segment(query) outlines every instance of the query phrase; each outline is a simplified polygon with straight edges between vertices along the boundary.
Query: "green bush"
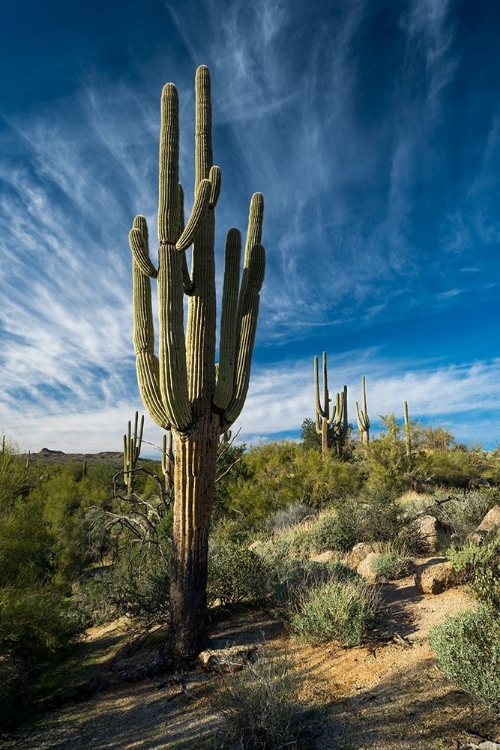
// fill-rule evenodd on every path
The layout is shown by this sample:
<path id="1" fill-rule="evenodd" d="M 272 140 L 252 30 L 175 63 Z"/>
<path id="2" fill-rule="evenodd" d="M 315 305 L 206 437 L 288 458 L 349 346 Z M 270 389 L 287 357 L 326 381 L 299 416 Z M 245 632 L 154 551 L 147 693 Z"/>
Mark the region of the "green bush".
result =
<path id="1" fill-rule="evenodd" d="M 395 580 L 403 577 L 408 574 L 408 560 L 406 559 L 395 551 L 391 551 L 387 552 L 383 552 L 376 556 L 373 561 L 371 567 L 373 572 L 376 573 L 379 578 L 384 578 L 388 580 Z"/>
<path id="2" fill-rule="evenodd" d="M 355 523 L 352 518 L 342 510 L 331 514 L 321 516 L 311 528 L 309 535 L 310 542 L 312 547 L 316 553 L 321 553 L 328 550 L 339 550 L 344 552 L 350 549 L 358 541 L 358 530 Z"/>
<path id="3" fill-rule="evenodd" d="M 439 666 L 444 673 L 473 695 L 483 699 L 498 710 L 500 705 L 500 623 L 496 614 L 482 604 L 477 611 L 464 613 L 448 618 L 430 632 L 429 640 L 432 649 L 436 652 Z"/>
<path id="4" fill-rule="evenodd" d="M 334 640 L 347 647 L 360 644 L 367 630 L 374 621 L 379 604 L 379 596 L 377 591 L 362 581 L 353 579 L 344 581 L 335 581 L 312 588 L 305 596 L 300 610 L 291 620 L 292 629 L 298 636 L 313 643 L 319 643 Z"/>
<path id="5" fill-rule="evenodd" d="M 245 600 L 257 602 L 265 599 L 270 592 L 269 583 L 269 572 L 263 559 L 244 545 L 228 541 L 212 543 L 209 553 L 208 570 L 207 599 L 210 605 L 214 605 L 217 601 L 223 606 L 232 605 Z"/>
<path id="6" fill-rule="evenodd" d="M 259 659 L 237 675 L 227 677 L 222 691 L 216 698 L 215 704 L 221 717 L 221 721 L 214 742 L 214 747 L 218 750 L 254 750 L 258 748 L 282 748 L 295 746 L 299 735 L 300 725 L 300 712 L 297 699 L 298 679 L 293 670 L 293 666 L 288 656 L 268 655 Z"/>
<path id="7" fill-rule="evenodd" d="M 284 608 L 286 617 L 300 611 L 304 598 L 309 590 L 316 588 L 327 583 L 349 580 L 359 580 L 358 574 L 350 568 L 337 561 L 323 563 L 310 561 L 303 561 L 296 559 L 285 558 L 272 567 L 273 599 L 277 605 Z"/>
<path id="8" fill-rule="evenodd" d="M 471 593 L 480 601 L 500 613 L 500 537 L 496 537 L 482 545 L 472 544 L 460 550 L 453 549 L 448 553 L 453 569 L 462 574 L 464 580 L 468 582 Z"/>

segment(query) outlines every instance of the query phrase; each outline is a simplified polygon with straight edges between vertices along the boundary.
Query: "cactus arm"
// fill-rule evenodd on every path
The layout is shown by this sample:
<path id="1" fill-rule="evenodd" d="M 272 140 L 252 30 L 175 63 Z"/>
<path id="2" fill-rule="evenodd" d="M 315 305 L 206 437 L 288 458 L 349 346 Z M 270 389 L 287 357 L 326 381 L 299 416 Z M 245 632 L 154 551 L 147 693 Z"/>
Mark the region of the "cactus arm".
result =
<path id="1" fill-rule="evenodd" d="M 221 187 L 221 171 L 219 167 L 215 165 L 211 167 L 209 174 L 209 179 L 212 187 L 210 197 L 208 208 L 212 210 L 216 207 L 220 193 Z"/>
<path id="2" fill-rule="evenodd" d="M 178 171 L 179 151 L 179 109 L 177 88 L 169 82 L 163 87 L 161 101 L 161 122 L 159 156 L 159 194 L 158 217 L 158 239 L 161 244 L 168 244 L 175 245 L 178 238 L 180 209 L 179 204 L 179 175 Z"/>
<path id="3" fill-rule="evenodd" d="M 260 294 L 265 272 L 265 248 L 260 244 L 255 244 L 250 255 L 248 268 L 244 270 L 244 278 L 247 282 L 244 288 L 243 279 L 240 294 L 239 338 L 235 372 L 234 391 L 230 402 L 223 415 L 225 429 L 237 419 L 242 410 L 248 390 L 249 384 L 252 357 L 257 324 Z"/>
<path id="4" fill-rule="evenodd" d="M 238 308 L 240 273 L 241 247 L 241 235 L 237 229 L 230 229 L 227 235 L 225 249 L 225 265 L 221 317 L 221 327 L 219 353 L 220 361 L 217 370 L 217 384 L 214 399 L 214 407 L 222 410 L 228 407 L 233 391 L 235 366 L 236 364 Z"/>
<path id="5" fill-rule="evenodd" d="M 169 426 L 169 421 L 161 397 L 158 360 L 154 353 L 154 332 L 150 281 L 149 274 L 145 275 L 142 269 L 137 262 L 134 253 L 133 264 L 133 338 L 136 357 L 136 366 L 138 385 L 141 397 L 148 412 L 154 421 L 165 429 Z M 147 250 L 147 226 L 143 217 L 136 217 L 131 233 L 136 237 L 137 233 L 142 235 L 140 245 Z"/>
<path id="6" fill-rule="evenodd" d="M 324 415 L 328 422 L 329 404 L 330 400 L 329 395 L 328 385 L 327 364 L 327 354 L 325 350 L 322 355 L 323 382 L 324 410 L 325 414 Z"/>
<path id="7" fill-rule="evenodd" d="M 160 371 L 160 390 L 168 421 L 179 430 L 187 429 L 192 421 L 192 411 L 187 388 L 186 350 L 184 328 L 182 254 L 178 253 L 173 245 L 160 245 L 159 256 L 158 291 L 159 311 L 159 360 L 161 364 Z"/>
<path id="8" fill-rule="evenodd" d="M 194 286 L 190 276 L 186 257 L 186 253 L 182 253 L 182 263 L 183 285 L 183 290 L 185 295 L 189 296 L 194 292 Z M 181 184 L 179 182 L 179 235 L 182 234 L 185 225 L 184 220 L 184 192 Z"/>
<path id="9" fill-rule="evenodd" d="M 190 217 L 181 235 L 175 245 L 176 250 L 180 251 L 184 251 L 193 243 L 194 239 L 200 228 L 208 208 L 212 192 L 212 185 L 208 179 L 202 180 L 198 187 L 195 200 Z"/>
<path id="10" fill-rule="evenodd" d="M 148 231 L 146 219 L 142 216 L 136 216 L 129 234 L 129 242 L 134 259 L 137 264 L 144 274 L 155 279 L 158 273 L 149 257 L 148 238 Z"/>
<path id="11" fill-rule="evenodd" d="M 315 396 L 315 403 L 316 413 L 318 417 L 325 418 L 325 411 L 322 409 L 320 401 L 319 386 L 318 358 L 316 355 L 314 358 L 314 374 Z"/>

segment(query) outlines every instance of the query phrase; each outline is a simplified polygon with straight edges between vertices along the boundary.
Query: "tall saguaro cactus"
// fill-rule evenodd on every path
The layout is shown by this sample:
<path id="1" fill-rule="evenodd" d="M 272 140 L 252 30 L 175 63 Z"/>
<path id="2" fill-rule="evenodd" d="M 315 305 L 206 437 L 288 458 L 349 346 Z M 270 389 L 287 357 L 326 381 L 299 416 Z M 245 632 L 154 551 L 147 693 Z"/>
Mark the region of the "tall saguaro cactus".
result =
<path id="1" fill-rule="evenodd" d="M 360 410 L 357 401 L 356 404 L 356 412 L 358 428 L 360 433 L 360 442 L 369 445 L 369 430 L 371 425 L 367 410 L 366 389 L 365 376 L 362 376 L 362 406 Z"/>
<path id="2" fill-rule="evenodd" d="M 212 157 L 210 78 L 208 69 L 202 65 L 196 72 L 195 90 L 196 110 L 195 137 L 195 199 L 189 220 L 184 224 L 183 191 L 179 183 L 179 140 L 178 95 L 174 84 L 166 84 L 162 92 L 159 164 L 158 250 L 158 269 L 149 259 L 147 222 L 141 215 L 135 218 L 129 237 L 133 255 L 134 337 L 139 388 L 144 405 L 153 419 L 165 429 L 172 428 L 175 448 L 173 546 L 170 600 L 171 630 L 174 640 L 174 657 L 178 663 L 192 659 L 201 648 L 205 615 L 208 539 L 219 438 L 240 415 L 247 394 L 259 304 L 259 294 L 264 278 L 265 252 L 261 242 L 264 198 L 258 192 L 252 197 L 241 282 L 240 277 L 241 235 L 236 228 L 228 232 L 225 245 L 225 267 L 220 328 L 219 365 L 215 364 L 216 334 L 216 307 L 214 251 L 215 209 L 221 185 L 221 174 Z M 158 278 L 159 355 L 155 355 L 150 278 Z M 188 298 L 187 326 L 184 330 L 184 293 Z M 192 244 L 192 262 L 189 270 L 185 252 Z"/>

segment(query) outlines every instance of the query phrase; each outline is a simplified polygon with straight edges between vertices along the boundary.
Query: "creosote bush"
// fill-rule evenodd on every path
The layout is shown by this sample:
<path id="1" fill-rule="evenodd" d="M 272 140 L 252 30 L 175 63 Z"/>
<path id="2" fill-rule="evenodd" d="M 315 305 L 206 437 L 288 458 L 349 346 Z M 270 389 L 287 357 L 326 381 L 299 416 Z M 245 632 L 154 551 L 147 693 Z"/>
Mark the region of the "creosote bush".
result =
<path id="1" fill-rule="evenodd" d="M 381 579 L 394 580 L 401 578 L 408 574 L 409 568 L 408 561 L 405 557 L 394 550 L 382 552 L 375 557 L 371 566 L 372 571 Z"/>
<path id="2" fill-rule="evenodd" d="M 432 649 L 436 652 L 439 666 L 445 674 L 469 692 L 483 700 L 498 711 L 500 710 L 500 622 L 497 613 L 483 604 L 476 611 L 463 613 L 450 617 L 431 631 L 429 640 Z"/>
<path id="3" fill-rule="evenodd" d="M 240 674 L 228 676 L 225 680 L 223 689 L 216 698 L 215 705 L 222 719 L 212 747 L 217 750 L 257 750 L 257 748 L 278 748 L 294 747 L 300 733 L 300 709 L 297 698 L 298 680 L 294 673 L 291 659 L 286 655 L 275 654 L 271 652 L 249 665 Z"/>
<path id="4" fill-rule="evenodd" d="M 463 575 L 463 579 L 469 582 L 469 589 L 473 596 L 481 602 L 500 613 L 500 537 L 496 536 L 482 545 L 470 544 L 459 550 L 453 549 L 449 551 L 449 556 L 453 569 Z"/>
<path id="5" fill-rule="evenodd" d="M 334 641 L 345 647 L 360 645 L 368 629 L 374 622 L 379 605 L 379 595 L 376 589 L 359 579 L 329 582 L 310 589 L 304 596 L 299 612 L 292 617 L 291 623 L 294 633 L 305 640 L 315 643 Z"/>
<path id="6" fill-rule="evenodd" d="M 209 605 L 213 605 L 217 602 L 224 606 L 237 604 L 243 600 L 257 602 L 265 600 L 271 590 L 269 584 L 270 574 L 265 561 L 243 544 L 220 540 L 211 544 L 209 552 L 207 598 Z"/>

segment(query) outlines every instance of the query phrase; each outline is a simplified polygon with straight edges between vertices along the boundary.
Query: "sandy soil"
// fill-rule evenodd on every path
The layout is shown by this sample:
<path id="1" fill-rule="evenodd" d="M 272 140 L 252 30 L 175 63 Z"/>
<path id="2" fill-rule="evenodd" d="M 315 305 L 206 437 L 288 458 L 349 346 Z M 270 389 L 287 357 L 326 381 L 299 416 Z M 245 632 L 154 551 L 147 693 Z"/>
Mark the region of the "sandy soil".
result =
<path id="1" fill-rule="evenodd" d="M 218 623 L 214 628 L 211 646 L 258 643 L 261 650 L 270 645 L 291 654 L 301 679 L 300 701 L 311 717 L 301 747 L 322 750 L 441 750 L 461 747 L 461 743 L 471 739 L 469 732 L 500 742 L 500 721 L 474 699 L 448 682 L 438 669 L 427 642 L 429 630 L 446 616 L 475 606 L 462 588 L 454 588 L 438 596 L 421 595 L 414 585 L 412 577 L 382 586 L 384 607 L 378 631 L 367 646 L 344 650 L 331 646 L 312 647 L 292 641 L 271 613 L 242 612 Z M 164 675 L 138 683 L 112 685 L 85 702 L 76 703 L 48 712 L 29 729 L 4 739 L 0 747 L 30 750 L 96 749 L 117 750 L 192 750 L 209 747 L 218 719 L 210 703 L 221 682 L 221 677 L 199 671 L 180 676 Z M 120 636 L 109 626 L 89 632 L 90 644 Z"/>

